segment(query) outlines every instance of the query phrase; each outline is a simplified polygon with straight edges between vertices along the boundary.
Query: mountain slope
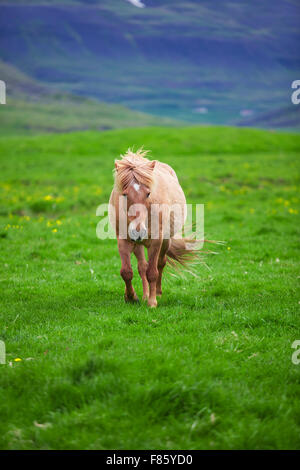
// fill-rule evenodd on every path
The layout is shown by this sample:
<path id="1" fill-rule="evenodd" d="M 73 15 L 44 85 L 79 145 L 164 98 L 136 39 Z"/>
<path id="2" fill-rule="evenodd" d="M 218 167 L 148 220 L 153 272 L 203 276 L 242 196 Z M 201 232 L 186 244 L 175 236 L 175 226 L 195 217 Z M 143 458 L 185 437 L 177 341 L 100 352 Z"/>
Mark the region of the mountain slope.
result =
<path id="1" fill-rule="evenodd" d="M 32 79 L 14 67 L 0 62 L 0 76 L 7 84 L 7 104 L 0 106 L 0 135 L 29 133 L 64 132 L 89 129 L 100 130 L 118 128 L 163 125 L 177 125 L 177 122 L 166 118 L 160 118 L 131 110 L 123 106 L 107 104 L 91 99 L 74 95 L 64 92 L 55 93 L 49 88 L 37 81 Z"/>
<path id="2" fill-rule="evenodd" d="M 270 0 L 254 0 L 247 2 L 214 0 L 191 0 L 184 2 L 177 0 L 144 0 L 146 8 L 137 8 L 125 0 L 92 0 L 88 1 L 67 1 L 29 2 L 25 5 L 13 2 L 1 6 L 2 15 L 0 21 L 0 57 L 41 81 L 61 90 L 98 98 L 111 103 L 120 103 L 131 108 L 193 122 L 233 123 L 239 118 L 241 109 L 250 109 L 256 114 L 285 106 L 290 100 L 290 85 L 300 72 L 299 37 L 299 1 L 284 0 L 276 3 Z M 201 114 L 197 110 L 204 107 L 207 113 Z"/>
<path id="3" fill-rule="evenodd" d="M 242 121 L 238 125 L 251 127 L 272 128 L 291 129 L 300 131 L 300 107 L 291 104 L 290 106 L 274 110 L 267 112 L 255 117 L 251 117 Z"/>

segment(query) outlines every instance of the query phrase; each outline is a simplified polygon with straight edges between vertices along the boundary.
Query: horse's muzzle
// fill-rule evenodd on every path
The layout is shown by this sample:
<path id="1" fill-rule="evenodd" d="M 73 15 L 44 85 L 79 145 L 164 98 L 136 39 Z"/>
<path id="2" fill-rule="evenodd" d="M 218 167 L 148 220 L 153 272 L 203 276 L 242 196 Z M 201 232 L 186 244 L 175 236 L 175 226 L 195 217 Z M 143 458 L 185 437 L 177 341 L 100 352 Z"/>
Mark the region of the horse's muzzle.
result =
<path id="1" fill-rule="evenodd" d="M 135 242 L 141 241 L 147 238 L 147 229 L 145 228 L 141 228 L 139 232 L 135 229 L 133 229 L 129 228 L 128 233 L 131 240 Z"/>

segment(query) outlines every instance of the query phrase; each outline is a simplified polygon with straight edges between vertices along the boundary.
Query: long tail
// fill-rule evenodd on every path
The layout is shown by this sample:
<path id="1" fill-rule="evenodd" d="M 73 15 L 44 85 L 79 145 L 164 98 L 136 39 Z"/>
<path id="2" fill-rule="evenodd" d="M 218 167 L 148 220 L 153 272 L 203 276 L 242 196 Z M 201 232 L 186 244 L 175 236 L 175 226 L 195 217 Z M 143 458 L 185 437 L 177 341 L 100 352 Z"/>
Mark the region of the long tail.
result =
<path id="1" fill-rule="evenodd" d="M 167 252 L 167 262 L 173 267 L 178 267 L 178 264 L 186 267 L 189 265 L 199 263 L 206 265 L 203 255 L 215 252 L 209 251 L 203 251 L 199 247 L 200 243 L 199 240 L 191 239 L 187 238 L 181 239 L 177 239 L 171 238 L 169 248 Z M 205 242 L 216 243 L 218 244 L 219 242 L 208 240 L 204 240 Z"/>

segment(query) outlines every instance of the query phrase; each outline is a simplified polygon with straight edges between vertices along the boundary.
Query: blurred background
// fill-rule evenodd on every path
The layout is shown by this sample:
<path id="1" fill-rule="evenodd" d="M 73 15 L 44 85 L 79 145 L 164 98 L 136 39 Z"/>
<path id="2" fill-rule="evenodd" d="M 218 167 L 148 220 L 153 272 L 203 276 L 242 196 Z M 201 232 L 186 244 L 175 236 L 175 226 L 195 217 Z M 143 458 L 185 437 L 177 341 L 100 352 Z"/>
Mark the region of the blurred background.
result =
<path id="1" fill-rule="evenodd" d="M 60 132 L 90 129 L 108 129 L 131 126 L 201 124 L 248 126 L 294 130 L 300 130 L 300 108 L 291 103 L 291 83 L 300 77 L 300 0 L 294 0 L 142 0 L 50 0 L 0 1 L 0 79 L 7 83 L 7 106 L 0 106 L 1 134 L 16 133 Z"/>

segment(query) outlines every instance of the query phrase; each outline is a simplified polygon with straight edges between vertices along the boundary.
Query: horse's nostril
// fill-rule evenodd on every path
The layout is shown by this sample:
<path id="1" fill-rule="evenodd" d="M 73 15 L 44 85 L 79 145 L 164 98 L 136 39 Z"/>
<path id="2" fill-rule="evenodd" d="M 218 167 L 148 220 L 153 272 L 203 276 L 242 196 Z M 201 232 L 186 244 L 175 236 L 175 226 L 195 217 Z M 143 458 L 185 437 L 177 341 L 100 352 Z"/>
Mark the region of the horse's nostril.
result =
<path id="1" fill-rule="evenodd" d="M 147 229 L 143 228 L 139 231 L 138 230 L 129 228 L 129 229 L 128 233 L 131 240 L 134 241 L 139 242 L 143 240 L 147 237 Z"/>

